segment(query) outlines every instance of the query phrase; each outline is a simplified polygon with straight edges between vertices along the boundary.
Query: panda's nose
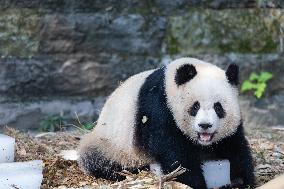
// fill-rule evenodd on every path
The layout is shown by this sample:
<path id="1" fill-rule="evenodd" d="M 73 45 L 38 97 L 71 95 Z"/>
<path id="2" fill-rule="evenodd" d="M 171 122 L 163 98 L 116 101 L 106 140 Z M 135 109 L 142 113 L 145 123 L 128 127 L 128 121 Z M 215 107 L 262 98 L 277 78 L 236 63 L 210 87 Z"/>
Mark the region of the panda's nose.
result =
<path id="1" fill-rule="evenodd" d="M 199 128 L 200 127 L 205 130 L 212 127 L 212 125 L 208 123 L 201 123 L 203 124 L 199 124 Z"/>

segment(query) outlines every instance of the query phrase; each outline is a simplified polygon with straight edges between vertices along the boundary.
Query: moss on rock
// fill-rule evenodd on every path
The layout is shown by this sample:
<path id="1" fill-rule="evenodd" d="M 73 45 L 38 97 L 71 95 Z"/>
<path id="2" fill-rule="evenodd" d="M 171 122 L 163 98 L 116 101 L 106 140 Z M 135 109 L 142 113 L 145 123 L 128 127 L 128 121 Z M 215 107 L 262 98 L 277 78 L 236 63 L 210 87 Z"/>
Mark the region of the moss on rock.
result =
<path id="1" fill-rule="evenodd" d="M 277 9 L 241 9 L 209 10 L 190 9 L 186 15 L 170 17 L 169 22 L 169 30 L 168 34 L 171 38 L 176 39 L 175 43 L 181 45 L 176 48 L 181 49 L 182 54 L 218 53 L 218 54 L 234 52 L 245 53 L 276 53 L 282 50 L 279 46 L 283 36 L 281 32 L 281 24 L 284 16 L 284 11 Z M 167 41 L 169 52 L 171 49 L 171 40 Z"/>
<path id="2" fill-rule="evenodd" d="M 39 16 L 36 10 L 28 9 L 6 9 L 8 10 L 1 11 L 0 14 L 0 56 L 8 56 L 25 57 L 29 57 L 33 55 L 37 52 L 39 43 L 38 40 L 39 31 L 38 33 L 39 25 Z"/>

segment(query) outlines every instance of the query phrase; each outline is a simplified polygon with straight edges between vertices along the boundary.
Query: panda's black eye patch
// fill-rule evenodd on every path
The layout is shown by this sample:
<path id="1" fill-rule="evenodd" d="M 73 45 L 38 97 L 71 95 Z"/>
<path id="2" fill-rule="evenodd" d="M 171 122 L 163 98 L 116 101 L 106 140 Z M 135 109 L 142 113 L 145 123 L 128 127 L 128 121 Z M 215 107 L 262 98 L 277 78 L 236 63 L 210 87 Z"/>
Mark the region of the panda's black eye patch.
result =
<path id="1" fill-rule="evenodd" d="M 214 102 L 214 109 L 217 115 L 220 119 L 225 117 L 226 113 L 222 106 L 220 102 L 216 102 L 215 104 Z"/>
<path id="2" fill-rule="evenodd" d="M 189 111 L 189 114 L 192 116 L 196 116 L 198 111 L 200 108 L 200 103 L 198 101 L 194 102 L 194 103 L 191 107 Z"/>

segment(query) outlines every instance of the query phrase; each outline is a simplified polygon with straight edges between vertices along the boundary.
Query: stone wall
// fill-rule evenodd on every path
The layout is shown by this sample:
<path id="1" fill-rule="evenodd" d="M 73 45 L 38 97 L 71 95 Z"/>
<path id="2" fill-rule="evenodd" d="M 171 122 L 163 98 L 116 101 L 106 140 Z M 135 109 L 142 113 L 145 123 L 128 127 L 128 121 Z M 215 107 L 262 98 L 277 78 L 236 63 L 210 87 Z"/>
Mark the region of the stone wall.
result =
<path id="1" fill-rule="evenodd" d="M 235 63 L 241 66 L 241 77 L 243 81 L 251 72 L 263 70 L 271 71 L 274 75 L 266 94 L 266 104 L 276 104 L 278 113 L 284 111 L 280 102 L 274 99 L 281 99 L 284 91 L 284 67 L 283 63 L 284 39 L 284 2 L 280 0 L 244 0 L 240 1 L 220 0 L 201 1 L 195 0 L 178 0 L 174 1 L 166 0 L 124 0 L 120 1 L 110 0 L 84 0 L 80 1 L 72 0 L 0 0 L 0 124 L 25 128 L 36 128 L 41 120 L 48 115 L 57 114 L 63 114 L 68 120 L 73 118 L 76 111 L 82 120 L 95 121 L 106 96 L 122 81 L 131 75 L 149 69 L 155 68 L 175 58 L 183 56 L 191 56 L 212 62 L 224 68 L 230 63 Z M 259 108 L 254 105 L 263 101 L 247 100 L 245 96 L 245 115 L 269 115 L 258 113 L 267 109 L 266 105 Z M 262 121 L 256 125 L 271 125 L 284 124 L 278 116 L 274 117 L 274 112 L 270 121 Z M 254 111 L 246 111 L 249 107 L 253 104 Z M 251 121 L 250 125 L 257 124 Z"/>

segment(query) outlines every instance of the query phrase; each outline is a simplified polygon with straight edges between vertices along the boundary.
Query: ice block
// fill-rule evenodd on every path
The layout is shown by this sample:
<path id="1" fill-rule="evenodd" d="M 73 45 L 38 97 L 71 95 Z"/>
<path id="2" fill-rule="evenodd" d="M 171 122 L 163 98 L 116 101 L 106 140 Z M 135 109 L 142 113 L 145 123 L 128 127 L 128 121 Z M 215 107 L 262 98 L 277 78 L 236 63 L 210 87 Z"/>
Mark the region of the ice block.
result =
<path id="1" fill-rule="evenodd" d="M 62 150 L 60 154 L 59 154 L 63 159 L 68 160 L 74 160 L 74 161 L 78 160 L 78 154 L 76 150 Z"/>
<path id="2" fill-rule="evenodd" d="M 12 162 L 14 161 L 15 147 L 15 139 L 11 137 L 1 134 L 0 135 L 0 163 L 8 162 Z"/>
<path id="3" fill-rule="evenodd" d="M 208 188 L 214 188 L 224 186 L 230 184 L 231 184 L 230 175 L 230 162 L 227 160 L 221 160 L 219 161 L 208 161 L 203 163 L 202 168 L 204 177 Z"/>
<path id="4" fill-rule="evenodd" d="M 3 189 L 13 189 L 17 188 L 22 189 L 40 189 L 41 184 L 43 177 L 42 171 L 43 169 L 43 162 L 40 160 L 36 160 L 34 161 L 24 162 L 4 163 L 0 163 L 0 188 Z"/>

